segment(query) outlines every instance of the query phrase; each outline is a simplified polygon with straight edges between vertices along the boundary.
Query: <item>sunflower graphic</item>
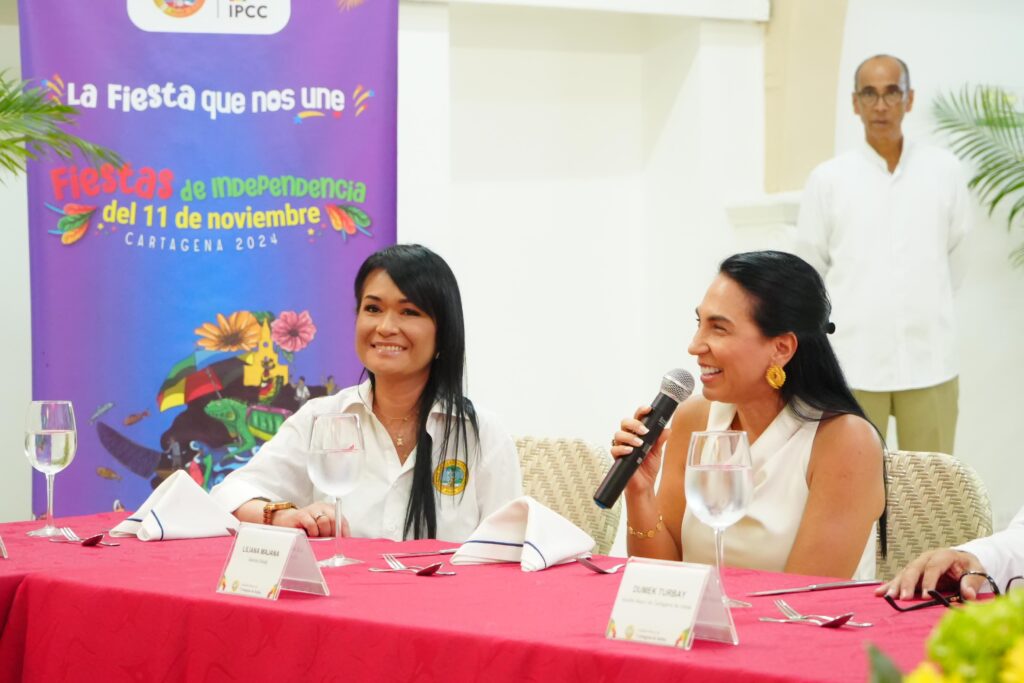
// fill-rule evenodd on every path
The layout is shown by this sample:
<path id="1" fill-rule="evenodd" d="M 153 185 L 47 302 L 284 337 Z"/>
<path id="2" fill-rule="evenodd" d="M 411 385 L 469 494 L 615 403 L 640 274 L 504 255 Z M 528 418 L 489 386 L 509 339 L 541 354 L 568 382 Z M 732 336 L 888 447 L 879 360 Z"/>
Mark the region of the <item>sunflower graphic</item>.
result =
<path id="1" fill-rule="evenodd" d="M 236 311 L 226 318 L 223 314 L 217 313 L 217 324 L 206 322 L 200 327 L 195 329 L 195 333 L 200 337 L 198 341 L 199 346 L 210 351 L 234 351 L 254 349 L 259 341 L 261 329 L 259 322 L 253 314 L 248 311 Z"/>

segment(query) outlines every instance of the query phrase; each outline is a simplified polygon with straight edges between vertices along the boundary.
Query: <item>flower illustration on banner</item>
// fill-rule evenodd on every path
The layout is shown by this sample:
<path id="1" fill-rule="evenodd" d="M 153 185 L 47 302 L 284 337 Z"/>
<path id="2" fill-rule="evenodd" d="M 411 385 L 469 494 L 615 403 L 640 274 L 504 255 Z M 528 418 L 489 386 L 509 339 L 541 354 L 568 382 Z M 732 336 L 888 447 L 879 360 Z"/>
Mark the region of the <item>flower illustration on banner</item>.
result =
<path id="1" fill-rule="evenodd" d="M 315 336 L 317 329 L 312 320 L 308 311 L 297 313 L 293 311 L 284 311 L 271 323 L 272 340 L 283 349 L 289 352 L 294 353 L 306 348 Z"/>
<path id="2" fill-rule="evenodd" d="M 176 471 L 183 471 L 207 491 L 251 460 L 261 445 L 273 438 L 287 419 L 310 398 L 331 395 L 338 389 L 327 369 L 317 371 L 315 358 L 303 365 L 301 371 L 291 366 L 299 352 L 313 347 L 317 329 L 310 311 L 292 309 L 276 314 L 264 308 L 252 307 L 229 314 L 205 312 L 199 320 L 209 316 L 216 320 L 197 327 L 187 355 L 174 362 L 160 382 L 155 397 L 159 413 L 181 409 L 157 441 L 146 444 L 129 437 L 113 425 L 119 420 L 127 428 L 145 418 L 151 422 L 162 418 L 145 410 L 108 420 L 119 402 L 107 401 L 94 410 L 93 419 L 100 443 L 122 470 L 149 479 L 154 489 Z M 109 467 L 100 467 L 95 473 L 102 479 L 117 483 L 123 476 Z M 321 384 L 306 379 L 321 375 Z"/>
<path id="3" fill-rule="evenodd" d="M 340 10 L 348 11 L 356 8 L 363 4 L 366 0 L 338 0 L 338 6 Z"/>
<path id="4" fill-rule="evenodd" d="M 79 241 L 85 235 L 97 206 L 68 203 L 61 209 L 49 204 L 44 204 L 47 208 L 63 216 L 58 221 L 56 230 L 47 231 L 51 234 L 60 236 L 62 245 L 70 245 Z"/>
<path id="5" fill-rule="evenodd" d="M 195 329 L 195 333 L 200 337 L 198 344 L 203 348 L 210 351 L 228 351 L 251 350 L 257 345 L 260 335 L 260 324 L 254 315 L 248 311 L 236 311 L 227 318 L 222 314 L 217 313 L 217 325 L 208 322 Z"/>
<path id="6" fill-rule="evenodd" d="M 354 205 L 326 205 L 326 211 L 333 229 L 341 234 L 344 241 L 347 241 L 349 235 L 354 235 L 358 232 L 370 237 L 374 236 L 368 229 L 372 224 L 372 220 L 368 214 Z"/>

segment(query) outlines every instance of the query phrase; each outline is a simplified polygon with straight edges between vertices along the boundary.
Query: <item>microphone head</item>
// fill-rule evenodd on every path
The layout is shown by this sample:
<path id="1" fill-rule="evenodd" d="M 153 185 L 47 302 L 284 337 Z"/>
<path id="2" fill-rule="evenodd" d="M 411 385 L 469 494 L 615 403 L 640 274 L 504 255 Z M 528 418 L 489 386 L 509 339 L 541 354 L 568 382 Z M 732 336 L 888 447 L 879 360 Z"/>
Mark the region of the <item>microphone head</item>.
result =
<path id="1" fill-rule="evenodd" d="M 695 385 L 695 381 L 691 373 L 683 369 L 677 368 L 669 371 L 663 376 L 660 389 L 660 392 L 672 398 L 679 404 L 689 397 L 693 390 Z"/>

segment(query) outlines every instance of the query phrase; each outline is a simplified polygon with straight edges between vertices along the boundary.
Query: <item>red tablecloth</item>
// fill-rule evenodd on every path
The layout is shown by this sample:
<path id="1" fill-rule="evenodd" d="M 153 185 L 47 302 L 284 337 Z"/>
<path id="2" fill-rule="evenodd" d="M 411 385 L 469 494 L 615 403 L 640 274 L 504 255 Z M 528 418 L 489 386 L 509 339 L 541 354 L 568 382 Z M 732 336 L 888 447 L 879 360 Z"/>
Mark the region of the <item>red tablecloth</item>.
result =
<path id="1" fill-rule="evenodd" d="M 367 572 L 367 566 L 382 566 L 380 552 L 438 547 L 434 541 L 396 542 L 347 538 L 344 551 L 369 563 L 324 571 L 332 595 L 316 597 L 284 592 L 277 603 L 214 593 L 231 542 L 229 538 L 144 543 L 130 538 L 117 548 L 85 548 L 24 537 L 24 531 L 37 522 L 0 525 L 12 559 L 0 562 L 0 617 L 7 617 L 0 639 L 0 678 L 25 681 L 172 680 L 234 681 L 291 680 L 598 681 L 602 680 L 813 681 L 867 681 L 866 642 L 878 643 L 906 671 L 924 657 L 923 641 L 943 611 L 937 608 L 899 615 L 865 588 L 786 596 L 798 610 L 827 613 L 856 612 L 856 620 L 874 622 L 874 628 L 829 630 L 802 625 L 760 623 L 758 616 L 778 616 L 771 598 L 753 598 L 754 608 L 733 610 L 741 643 L 738 647 L 697 640 L 692 651 L 605 640 L 604 631 L 621 575 L 597 575 L 576 563 L 527 574 L 514 565 L 458 566 L 456 577 L 421 577 Z M 813 580 L 808 577 L 728 569 L 725 587 L 736 597 L 753 590 L 802 585 Z M 123 515 L 106 514 L 66 521 L 82 535 L 113 526 Z M 318 557 L 332 553 L 332 543 L 313 543 Z"/>

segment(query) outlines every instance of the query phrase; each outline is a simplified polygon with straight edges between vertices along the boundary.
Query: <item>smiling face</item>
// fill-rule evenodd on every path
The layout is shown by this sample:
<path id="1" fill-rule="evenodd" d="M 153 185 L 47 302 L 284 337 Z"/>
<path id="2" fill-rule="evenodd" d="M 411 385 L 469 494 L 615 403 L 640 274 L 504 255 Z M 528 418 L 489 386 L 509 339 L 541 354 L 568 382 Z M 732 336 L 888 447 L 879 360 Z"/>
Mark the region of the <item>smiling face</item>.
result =
<path id="1" fill-rule="evenodd" d="M 378 269 L 368 275 L 363 286 L 356 322 L 355 341 L 357 354 L 365 367 L 377 377 L 405 378 L 420 375 L 425 383 L 436 351 L 436 326 L 433 320 L 408 299 L 396 285 L 386 271 Z"/>
<path id="2" fill-rule="evenodd" d="M 698 328 L 688 348 L 689 353 L 696 357 L 700 366 L 704 395 L 708 400 L 740 404 L 777 395 L 764 379 L 765 372 L 773 362 L 783 366 L 792 354 L 780 353 L 778 338 L 765 337 L 753 318 L 753 301 L 743 288 L 729 277 L 719 274 L 711 284 L 697 310 Z"/>
<path id="3" fill-rule="evenodd" d="M 899 62 L 890 57 L 878 57 L 865 62 L 857 73 L 856 84 L 856 91 L 853 95 L 853 107 L 856 114 L 861 118 L 866 134 L 870 138 L 889 138 L 898 141 L 902 136 L 901 124 L 905 114 L 912 109 L 914 92 L 907 89 Z M 890 99 L 896 92 L 903 92 L 903 97 L 893 104 L 888 104 L 885 100 L 885 95 L 889 93 Z M 868 104 L 865 100 L 865 96 L 877 95 L 876 102 Z"/>

